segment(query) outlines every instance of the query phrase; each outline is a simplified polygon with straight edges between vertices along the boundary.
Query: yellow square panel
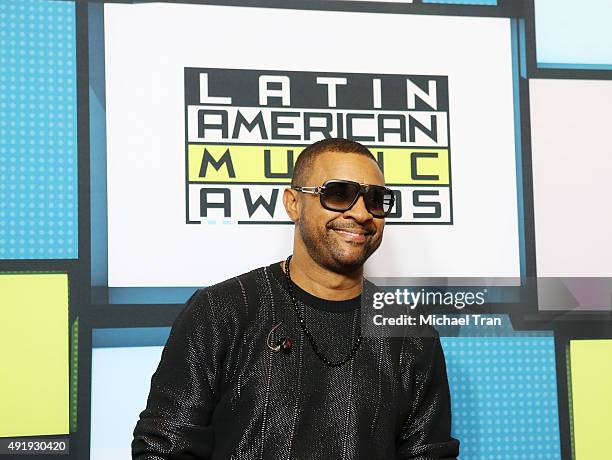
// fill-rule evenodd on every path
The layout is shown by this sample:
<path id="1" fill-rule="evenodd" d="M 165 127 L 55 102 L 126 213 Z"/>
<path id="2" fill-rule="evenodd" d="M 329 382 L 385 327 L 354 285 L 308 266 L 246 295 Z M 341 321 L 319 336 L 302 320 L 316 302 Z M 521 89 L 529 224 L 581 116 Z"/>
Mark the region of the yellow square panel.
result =
<path id="1" fill-rule="evenodd" d="M 0 437 L 69 434 L 69 353 L 68 278 L 66 274 L 0 274 Z"/>
<path id="2" fill-rule="evenodd" d="M 602 444 L 609 438 L 612 431 L 612 419 L 608 411 L 612 406 L 612 340 L 572 340 L 570 344 L 570 355 L 572 410 L 575 460 L 590 460 L 602 458 Z"/>

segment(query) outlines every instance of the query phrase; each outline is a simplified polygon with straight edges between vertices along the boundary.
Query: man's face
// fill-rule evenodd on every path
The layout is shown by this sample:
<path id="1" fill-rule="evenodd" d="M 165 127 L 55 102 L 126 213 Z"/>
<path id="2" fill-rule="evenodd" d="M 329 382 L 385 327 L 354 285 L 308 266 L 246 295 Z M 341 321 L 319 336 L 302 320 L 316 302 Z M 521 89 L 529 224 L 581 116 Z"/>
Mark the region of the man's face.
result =
<path id="1" fill-rule="evenodd" d="M 311 258 L 320 265 L 338 273 L 348 273 L 362 266 L 372 253 L 381 245 L 384 228 L 384 219 L 373 217 L 366 208 L 362 195 L 351 209 L 343 212 L 329 211 L 322 206 L 318 195 L 301 193 L 301 203 L 299 219 L 296 223 L 297 229 Z M 320 186 L 328 179 L 340 179 L 349 180 L 364 184 L 384 185 L 384 177 L 374 160 L 363 155 L 332 152 L 327 152 L 318 156 L 304 184 L 296 184 L 302 186 Z"/>

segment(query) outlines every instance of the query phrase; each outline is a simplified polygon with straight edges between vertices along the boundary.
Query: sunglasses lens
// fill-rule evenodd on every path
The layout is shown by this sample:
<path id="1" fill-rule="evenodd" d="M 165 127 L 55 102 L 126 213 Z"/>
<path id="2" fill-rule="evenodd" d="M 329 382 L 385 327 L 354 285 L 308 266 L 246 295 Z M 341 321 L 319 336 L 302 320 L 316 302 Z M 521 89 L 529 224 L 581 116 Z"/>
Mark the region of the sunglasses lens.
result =
<path id="1" fill-rule="evenodd" d="M 355 184 L 340 182 L 328 182 L 325 186 L 325 191 L 323 195 L 323 200 L 328 207 L 338 211 L 346 211 L 351 205 L 359 192 L 359 186 Z"/>
<path id="2" fill-rule="evenodd" d="M 365 196 L 367 207 L 371 214 L 377 217 L 385 217 L 391 210 L 393 203 L 393 193 L 383 187 L 379 187 L 371 186 Z"/>

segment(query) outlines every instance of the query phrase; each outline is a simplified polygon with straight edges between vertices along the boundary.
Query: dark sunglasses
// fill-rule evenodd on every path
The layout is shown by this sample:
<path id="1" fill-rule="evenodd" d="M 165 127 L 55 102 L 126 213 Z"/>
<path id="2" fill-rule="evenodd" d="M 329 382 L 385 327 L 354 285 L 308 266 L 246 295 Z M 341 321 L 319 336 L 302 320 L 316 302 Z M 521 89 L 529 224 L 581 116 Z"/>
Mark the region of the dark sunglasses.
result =
<path id="1" fill-rule="evenodd" d="M 375 218 L 384 218 L 391 212 L 395 199 L 393 191 L 386 187 L 378 185 L 360 184 L 356 182 L 338 179 L 326 180 L 321 186 L 304 187 L 294 186 L 290 188 L 306 193 L 317 194 L 320 196 L 320 203 L 326 209 L 338 212 L 343 212 L 351 209 L 358 200 L 359 196 L 363 195 L 366 208 Z"/>

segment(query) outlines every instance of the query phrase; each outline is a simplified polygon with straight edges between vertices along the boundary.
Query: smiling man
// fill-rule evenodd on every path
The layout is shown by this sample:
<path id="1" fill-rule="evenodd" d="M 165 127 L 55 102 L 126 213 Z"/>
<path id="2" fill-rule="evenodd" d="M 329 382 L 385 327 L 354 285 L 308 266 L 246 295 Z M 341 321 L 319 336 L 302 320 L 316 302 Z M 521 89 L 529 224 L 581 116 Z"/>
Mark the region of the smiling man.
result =
<path id="1" fill-rule="evenodd" d="M 296 161 L 291 187 L 284 191 L 283 200 L 287 213 L 295 225 L 293 254 L 286 259 L 196 291 L 176 320 L 151 383 L 147 405 L 135 427 L 132 447 L 133 459 L 348 460 L 452 459 L 458 455 L 459 442 L 450 436 L 450 400 L 444 357 L 437 333 L 432 337 L 362 337 L 360 312 L 364 288 L 363 265 L 382 243 L 385 218 L 393 208 L 393 192 L 384 185 L 384 176 L 371 153 L 363 145 L 344 139 L 325 139 L 305 148 Z"/>

